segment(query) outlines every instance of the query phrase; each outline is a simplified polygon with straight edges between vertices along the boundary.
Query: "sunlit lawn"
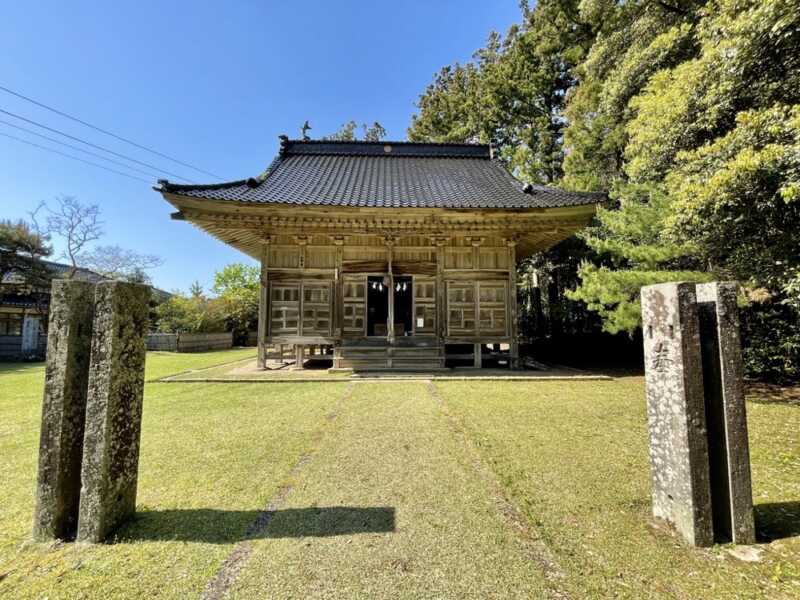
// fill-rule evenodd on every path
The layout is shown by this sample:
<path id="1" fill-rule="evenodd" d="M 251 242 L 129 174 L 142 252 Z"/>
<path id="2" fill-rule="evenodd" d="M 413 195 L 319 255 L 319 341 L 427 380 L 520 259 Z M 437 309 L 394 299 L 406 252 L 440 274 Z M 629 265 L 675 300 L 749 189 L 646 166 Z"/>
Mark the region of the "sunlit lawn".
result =
<path id="1" fill-rule="evenodd" d="M 522 509 L 566 573 L 566 589 L 577 597 L 644 597 L 713 598 L 800 598 L 800 403 L 793 403 L 788 395 L 774 403 L 762 394 L 749 396 L 748 412 L 756 525 L 760 538 L 761 562 L 746 563 L 731 557 L 725 546 L 707 550 L 691 549 L 650 525 L 649 469 L 643 377 L 624 377 L 613 382 L 541 383 L 526 387 L 511 383 L 437 383 L 446 402 L 446 410 L 461 422 L 481 454 L 490 464 L 515 504 Z"/>
<path id="2" fill-rule="evenodd" d="M 3 365 L 0 374 L 0 482 L 0 597 L 140 597 L 197 595 L 250 523 L 327 421 L 325 416 L 344 388 L 336 384 L 275 387 L 257 394 L 252 385 L 196 386 L 152 383 L 146 384 L 137 519 L 118 533 L 119 543 L 93 546 L 71 544 L 45 545 L 28 543 L 33 507 L 43 369 L 40 365 Z M 149 353 L 147 361 L 147 379 L 252 355 L 251 350 L 196 354 Z"/>
<path id="3" fill-rule="evenodd" d="M 43 372 L 42 365 L 0 364 L 0 596 L 12 598 L 198 597 L 280 486 L 293 486 L 265 531 L 259 534 L 229 593 L 237 597 L 537 597 L 561 593 L 571 597 L 800 598 L 800 402 L 786 401 L 780 392 L 760 390 L 748 404 L 760 560 L 746 563 L 729 554 L 730 547 L 691 550 L 668 532 L 651 526 L 649 516 L 649 472 L 642 378 L 626 377 L 607 382 L 437 382 L 438 397 L 425 382 L 239 384 L 155 383 L 162 376 L 248 358 L 253 350 L 190 354 L 148 353 L 137 518 L 120 529 L 112 543 L 96 545 L 30 543 Z M 561 577 L 547 576 L 524 536 L 540 541 Z M 509 519 L 496 494 L 505 495 L 523 516 L 525 536 Z"/>

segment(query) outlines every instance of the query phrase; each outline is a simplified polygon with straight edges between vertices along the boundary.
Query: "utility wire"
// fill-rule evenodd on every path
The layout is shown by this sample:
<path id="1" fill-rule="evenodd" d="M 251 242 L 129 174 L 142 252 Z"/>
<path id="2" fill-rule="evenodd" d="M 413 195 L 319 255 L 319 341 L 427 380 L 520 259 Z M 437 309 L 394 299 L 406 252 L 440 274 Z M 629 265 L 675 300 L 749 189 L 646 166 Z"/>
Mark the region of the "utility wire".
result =
<path id="1" fill-rule="evenodd" d="M 113 173 L 141 181 L 148 184 L 152 183 L 152 181 L 133 175 L 128 174 L 90 161 L 61 152 L 15 136 L 6 133 L 0 132 L 0 135 L 35 147 L 53 153 L 106 170 Z"/>
<path id="2" fill-rule="evenodd" d="M 32 130 L 12 123 L 4 120 L 0 119 L 0 123 L 27 133 L 66 147 L 112 163 L 117 165 L 158 179 L 159 175 L 140 169 L 93 152 L 67 143 L 62 141 L 39 133 Z"/>
<path id="3" fill-rule="evenodd" d="M 81 124 L 104 134 L 171 161 L 199 172 L 219 179 L 223 179 L 222 177 L 179 160 L 142 145 L 106 130 L 66 113 L 19 93 L 0 85 L 0 90 L 29 102 L 40 107 Z"/>
<path id="4" fill-rule="evenodd" d="M 2 113 L 26 122 L 84 144 L 94 148 L 111 154 L 124 159 L 169 175 L 190 183 L 196 183 L 191 180 L 151 164 L 143 162 L 98 145 L 92 143 L 29 119 L 0 108 L 0 113 Z"/>

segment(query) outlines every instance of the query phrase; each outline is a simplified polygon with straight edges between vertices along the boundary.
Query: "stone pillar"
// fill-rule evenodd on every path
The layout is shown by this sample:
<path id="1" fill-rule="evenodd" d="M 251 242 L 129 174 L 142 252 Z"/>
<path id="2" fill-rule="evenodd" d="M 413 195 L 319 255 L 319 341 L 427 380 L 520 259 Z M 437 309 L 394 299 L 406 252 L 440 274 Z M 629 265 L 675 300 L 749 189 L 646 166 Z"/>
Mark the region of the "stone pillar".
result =
<path id="1" fill-rule="evenodd" d="M 755 544 L 755 535 L 749 453 L 739 321 L 737 301 L 738 284 L 730 282 L 716 282 L 697 285 L 696 290 L 699 314 L 702 361 L 704 375 L 705 405 L 709 444 L 709 458 L 713 524 L 716 537 L 740 544 Z"/>
<path id="2" fill-rule="evenodd" d="M 681 535 L 693 545 L 706 546 L 713 544 L 708 459 L 698 318 L 694 283 L 668 283 L 643 287 L 641 291 L 647 406 L 650 443 L 653 515 L 673 524 Z"/>
<path id="3" fill-rule="evenodd" d="M 96 287 L 95 309 L 83 452 L 82 481 L 77 539 L 86 542 L 101 542 L 123 520 L 135 512 L 144 379 L 145 335 L 147 330 L 149 288 L 143 285 L 114 281 L 98 283 Z"/>
<path id="4" fill-rule="evenodd" d="M 736 302 L 737 286 L 731 283 L 671 283 L 643 287 L 641 294 L 652 477 L 653 515 L 669 522 L 693 545 L 707 546 L 717 542 L 754 543 L 755 539 L 738 318 Z"/>
<path id="5" fill-rule="evenodd" d="M 39 464 L 33 532 L 34 538 L 41 541 L 74 538 L 77 529 L 80 491 L 80 477 L 88 376 L 90 359 L 94 297 L 94 285 L 87 282 L 68 280 L 53 280 L 51 294 L 47 348 L 47 356 L 40 439 Z"/>

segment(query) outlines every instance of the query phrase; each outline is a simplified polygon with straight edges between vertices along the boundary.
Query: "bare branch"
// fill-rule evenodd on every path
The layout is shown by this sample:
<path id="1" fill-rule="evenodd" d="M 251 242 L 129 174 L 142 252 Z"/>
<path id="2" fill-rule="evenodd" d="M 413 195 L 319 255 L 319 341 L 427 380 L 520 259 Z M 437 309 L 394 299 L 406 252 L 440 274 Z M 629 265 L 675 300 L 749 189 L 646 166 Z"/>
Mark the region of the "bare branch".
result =
<path id="1" fill-rule="evenodd" d="M 77 260 L 81 267 L 87 268 L 108 277 L 128 280 L 145 282 L 150 280 L 145 271 L 160 266 L 164 262 L 159 256 L 148 254 L 143 254 L 114 245 L 107 246 L 97 246 L 92 249 L 77 256 Z"/>
<path id="2" fill-rule="evenodd" d="M 76 198 L 69 196 L 61 196 L 56 199 L 56 206 L 52 209 L 43 202 L 31 215 L 38 228 L 38 224 L 35 220 L 36 214 L 42 207 L 47 210 L 46 228 L 44 230 L 48 236 L 56 235 L 63 239 L 65 247 L 61 257 L 70 261 L 72 267 L 70 277 L 74 276 L 78 266 L 78 258 L 90 243 L 97 240 L 103 235 L 102 224 L 99 207 L 95 205 L 83 205 Z"/>

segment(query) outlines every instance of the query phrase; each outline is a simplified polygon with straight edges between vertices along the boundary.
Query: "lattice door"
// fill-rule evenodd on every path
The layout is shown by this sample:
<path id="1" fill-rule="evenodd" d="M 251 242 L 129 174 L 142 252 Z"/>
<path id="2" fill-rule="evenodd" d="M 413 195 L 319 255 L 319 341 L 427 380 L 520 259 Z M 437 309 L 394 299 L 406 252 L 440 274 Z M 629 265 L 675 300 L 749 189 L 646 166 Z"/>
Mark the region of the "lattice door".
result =
<path id="1" fill-rule="evenodd" d="M 418 335 L 428 335 L 435 334 L 436 330 L 436 284 L 435 279 L 415 276 L 413 279 L 413 285 L 414 305 L 413 309 L 414 319 L 414 333 Z"/>
<path id="2" fill-rule="evenodd" d="M 342 320 L 343 335 L 353 335 L 364 336 L 366 333 L 366 299 L 367 295 L 366 280 L 365 276 L 347 276 L 343 279 L 342 286 L 343 295 Z"/>

